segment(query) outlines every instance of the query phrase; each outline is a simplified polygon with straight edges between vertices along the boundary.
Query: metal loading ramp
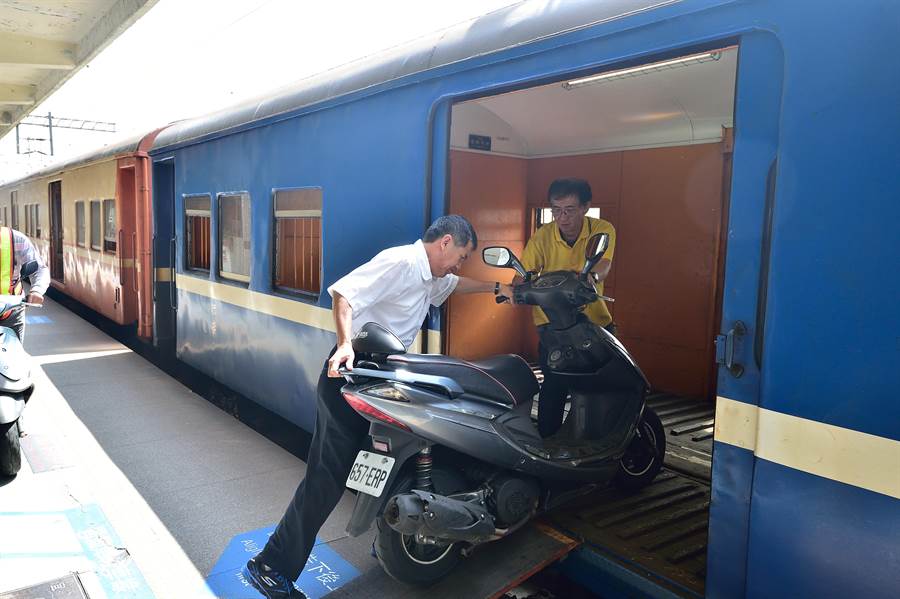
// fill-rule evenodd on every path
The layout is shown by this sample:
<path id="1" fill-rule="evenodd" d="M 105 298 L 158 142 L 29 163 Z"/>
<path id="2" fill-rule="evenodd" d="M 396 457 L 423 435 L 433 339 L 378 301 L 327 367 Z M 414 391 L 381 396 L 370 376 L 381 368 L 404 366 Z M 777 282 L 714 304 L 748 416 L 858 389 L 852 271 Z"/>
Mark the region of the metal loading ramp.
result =
<path id="1" fill-rule="evenodd" d="M 445 579 L 426 589 L 413 587 L 398 582 L 380 572 L 366 573 L 328 595 L 329 598 L 390 597 L 396 599 L 491 599 L 499 597 L 533 575 L 561 559 L 578 546 L 581 542 L 542 521 L 538 520 L 513 533 L 509 538 L 480 546 Z"/>
<path id="2" fill-rule="evenodd" d="M 611 488 L 578 499 L 549 515 L 548 520 L 562 531 L 584 541 L 584 551 L 596 552 L 615 569 L 631 572 L 668 590 L 676 596 L 695 597 L 704 595 L 710 494 L 709 485 L 666 468 L 649 487 L 631 494 Z"/>

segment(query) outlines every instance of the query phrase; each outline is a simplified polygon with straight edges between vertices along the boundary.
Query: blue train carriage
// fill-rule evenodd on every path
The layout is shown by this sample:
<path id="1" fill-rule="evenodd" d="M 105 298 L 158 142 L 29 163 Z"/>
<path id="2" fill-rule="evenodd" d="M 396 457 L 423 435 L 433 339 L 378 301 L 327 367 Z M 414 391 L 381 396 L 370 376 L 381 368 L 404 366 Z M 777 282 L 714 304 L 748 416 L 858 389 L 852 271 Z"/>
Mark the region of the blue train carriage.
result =
<path id="1" fill-rule="evenodd" d="M 160 134 L 153 148 L 157 344 L 309 431 L 314 423 L 314 386 L 322 361 L 335 340 L 326 286 L 385 247 L 414 241 L 437 214 L 463 213 L 475 223 L 483 246 L 501 243 L 519 252 L 533 231 L 548 220 L 546 188 L 555 176 L 584 177 L 594 187 L 594 209 L 618 228 L 614 268 L 605 286 L 621 336 L 659 392 L 696 399 L 715 421 L 710 504 L 681 535 L 695 535 L 700 548 L 681 556 L 694 579 L 673 579 L 668 562 L 654 569 L 598 548 L 603 558 L 576 576 L 609 595 L 609 570 L 644 571 L 650 595 L 892 597 L 900 594 L 900 404 L 889 394 L 900 385 L 898 350 L 898 151 L 900 80 L 887 57 L 898 55 L 900 6 L 891 2 L 829 3 L 705 0 L 521 3 L 375 57 L 343 67 L 221 113 L 171 126 Z M 527 310 L 493 306 L 490 298 L 472 297 L 433 312 L 417 342 L 419 349 L 473 358 L 506 350 L 534 357 L 535 339 Z M 473 276 L 503 277 L 474 260 L 465 268 Z"/>

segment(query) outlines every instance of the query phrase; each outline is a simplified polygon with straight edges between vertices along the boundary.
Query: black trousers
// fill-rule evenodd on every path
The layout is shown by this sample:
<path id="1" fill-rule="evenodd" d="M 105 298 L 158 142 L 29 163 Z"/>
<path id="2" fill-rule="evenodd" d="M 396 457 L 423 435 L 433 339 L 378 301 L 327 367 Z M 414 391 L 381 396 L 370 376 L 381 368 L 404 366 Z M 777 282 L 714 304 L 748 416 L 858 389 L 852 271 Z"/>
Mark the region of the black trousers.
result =
<path id="1" fill-rule="evenodd" d="M 547 350 L 543 343 L 539 343 L 538 349 L 539 353 L 539 362 L 543 373 L 544 379 L 540 389 L 538 409 L 538 431 L 541 437 L 545 438 L 550 436 L 558 430 L 563 422 L 565 403 L 568 393 L 568 387 L 563 376 L 556 374 L 550 370 L 547 361 Z"/>
<path id="2" fill-rule="evenodd" d="M 318 381 L 317 390 L 317 412 L 316 423 L 308 457 L 306 475 L 299 485 L 284 515 L 260 555 L 261 561 L 293 581 L 299 577 L 314 546 L 316 535 L 342 496 L 349 471 L 369 429 L 368 422 L 354 411 L 341 396 L 340 389 L 346 382 L 344 378 L 328 378 L 326 361 Z"/>

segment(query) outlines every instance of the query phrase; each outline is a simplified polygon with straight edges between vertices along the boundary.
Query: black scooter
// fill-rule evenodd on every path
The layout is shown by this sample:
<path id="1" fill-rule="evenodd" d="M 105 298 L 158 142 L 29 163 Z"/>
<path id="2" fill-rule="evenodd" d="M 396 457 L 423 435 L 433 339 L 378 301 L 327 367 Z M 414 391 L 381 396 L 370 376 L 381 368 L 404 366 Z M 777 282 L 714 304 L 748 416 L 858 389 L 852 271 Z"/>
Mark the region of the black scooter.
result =
<path id="1" fill-rule="evenodd" d="M 541 328 L 541 341 L 548 349 L 549 368 L 569 379 L 571 408 L 561 430 L 549 438 L 540 438 L 531 416 L 533 400 L 540 388 L 531 367 L 518 355 L 500 355 L 477 361 L 464 361 L 447 356 L 408 354 L 395 334 L 374 323 L 367 323 L 352 341 L 357 360 L 353 371 L 341 371 L 349 383 L 342 388 L 344 399 L 370 423 L 371 447 L 359 452 L 346 484 L 359 492 L 348 530 L 354 537 L 366 531 L 377 520 L 376 554 L 387 574 L 406 583 L 428 585 L 448 574 L 474 546 L 506 537 L 539 513 L 558 506 L 574 496 L 614 482 L 630 489 L 649 484 L 662 467 L 666 439 L 658 416 L 644 405 L 649 385 L 638 366 L 614 335 L 588 321 L 580 309 L 599 298 L 589 272 L 606 250 L 608 239 L 604 233 L 590 239 L 582 272 L 552 271 L 533 278 L 507 248 L 491 247 L 482 251 L 486 264 L 515 268 L 525 281 L 514 288 L 514 303 L 540 306 L 548 316 L 549 326 Z"/>

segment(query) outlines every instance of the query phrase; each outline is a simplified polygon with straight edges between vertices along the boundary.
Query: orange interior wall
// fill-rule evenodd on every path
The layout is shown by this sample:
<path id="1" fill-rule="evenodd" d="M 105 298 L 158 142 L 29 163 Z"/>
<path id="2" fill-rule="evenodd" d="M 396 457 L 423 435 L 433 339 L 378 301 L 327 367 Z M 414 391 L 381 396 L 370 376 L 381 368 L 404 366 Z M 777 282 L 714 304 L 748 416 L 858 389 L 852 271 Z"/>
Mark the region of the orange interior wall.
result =
<path id="1" fill-rule="evenodd" d="M 618 280 L 616 322 L 620 325 L 619 336 L 644 370 L 654 388 L 694 397 L 711 397 L 714 393 L 713 380 L 716 300 L 719 288 L 718 267 L 723 200 L 722 192 L 723 156 L 720 143 L 627 152 L 624 159 L 620 222 L 616 223 L 618 236 Z"/>
<path id="2" fill-rule="evenodd" d="M 478 250 L 464 265 L 461 275 L 483 280 L 511 281 L 515 271 L 487 266 L 481 258 L 481 249 L 494 245 L 507 246 L 519 256 L 524 247 L 528 213 L 526 209 L 527 181 L 527 161 L 522 159 L 464 152 L 452 151 L 450 156 L 451 168 L 451 189 L 450 212 L 463 215 L 472 222 L 478 236 Z M 489 294 L 451 296 L 447 307 L 446 353 L 466 359 L 475 359 L 498 353 L 520 353 L 533 360 L 531 353 L 525 346 L 527 334 L 533 329 L 526 310 L 505 304 L 497 305 L 493 296 Z"/>
<path id="3" fill-rule="evenodd" d="M 528 160 L 456 151 L 451 152 L 451 212 L 463 214 L 472 221 L 479 235 L 479 255 L 471 258 L 462 273 L 475 278 L 509 280 L 513 271 L 492 269 L 481 262 L 480 249 L 492 245 L 506 245 L 519 254 L 526 240 L 532 208 L 546 206 L 546 191 L 551 181 L 559 177 L 582 177 L 589 182 L 602 217 L 617 227 L 617 247 L 604 292 L 617 300 L 609 306 L 622 340 L 641 366 L 654 388 L 690 396 L 709 397 L 713 395 L 713 367 L 716 303 L 720 285 L 717 267 L 722 243 L 720 239 L 723 205 L 723 157 L 721 144 L 699 145 Z M 495 305 L 491 296 L 452 297 L 447 317 L 448 353 L 465 358 L 477 358 L 500 352 L 518 353 L 535 360 L 537 339 L 528 308 Z"/>

